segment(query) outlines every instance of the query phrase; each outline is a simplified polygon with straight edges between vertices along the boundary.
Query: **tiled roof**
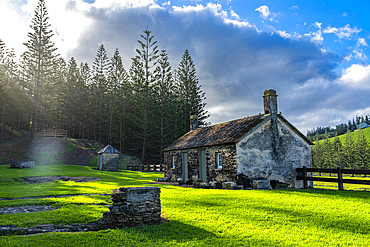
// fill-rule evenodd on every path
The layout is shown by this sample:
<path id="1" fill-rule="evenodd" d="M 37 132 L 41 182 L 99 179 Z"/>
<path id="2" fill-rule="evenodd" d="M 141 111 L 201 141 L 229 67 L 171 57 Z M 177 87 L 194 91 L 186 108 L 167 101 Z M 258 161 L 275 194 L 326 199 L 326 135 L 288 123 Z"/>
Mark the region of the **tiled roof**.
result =
<path id="1" fill-rule="evenodd" d="M 102 153 L 117 153 L 119 154 L 120 152 L 110 145 L 108 145 L 102 149 L 98 152 L 99 154 Z"/>
<path id="2" fill-rule="evenodd" d="M 265 119 L 266 115 L 261 114 L 259 115 L 253 116 L 234 120 L 201 128 L 188 132 L 166 148 L 164 151 L 186 149 L 190 148 L 201 147 L 234 143 L 242 137 Z"/>

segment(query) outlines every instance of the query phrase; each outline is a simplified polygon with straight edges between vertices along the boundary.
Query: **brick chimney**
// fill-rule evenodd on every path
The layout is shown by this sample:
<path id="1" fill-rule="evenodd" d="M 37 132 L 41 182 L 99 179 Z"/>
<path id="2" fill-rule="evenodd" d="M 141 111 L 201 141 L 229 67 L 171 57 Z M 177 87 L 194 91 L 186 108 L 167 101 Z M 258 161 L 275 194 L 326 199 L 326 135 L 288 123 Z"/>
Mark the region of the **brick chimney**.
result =
<path id="1" fill-rule="evenodd" d="M 190 118 L 190 131 L 192 131 L 198 129 L 198 116 L 196 115 L 191 115 Z"/>
<path id="2" fill-rule="evenodd" d="M 277 104 L 277 98 L 276 91 L 272 89 L 269 89 L 264 91 L 264 97 L 263 95 L 264 103 L 264 114 L 270 114 L 273 116 L 271 117 L 276 117 L 278 111 Z"/>

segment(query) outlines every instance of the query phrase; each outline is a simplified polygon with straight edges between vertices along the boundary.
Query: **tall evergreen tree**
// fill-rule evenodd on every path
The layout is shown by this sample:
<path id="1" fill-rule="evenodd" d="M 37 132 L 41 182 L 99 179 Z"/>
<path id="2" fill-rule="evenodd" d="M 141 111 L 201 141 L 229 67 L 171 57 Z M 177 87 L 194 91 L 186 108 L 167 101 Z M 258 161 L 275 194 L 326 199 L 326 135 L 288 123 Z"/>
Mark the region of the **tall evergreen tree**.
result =
<path id="1" fill-rule="evenodd" d="M 323 145 L 323 157 L 324 167 L 327 168 L 333 168 L 333 164 L 332 159 L 333 158 L 332 153 L 332 145 L 328 136 L 327 130 L 325 130 L 325 134 L 326 138 Z"/>
<path id="2" fill-rule="evenodd" d="M 369 157 L 369 153 L 368 144 L 363 132 L 361 128 L 357 131 L 358 134 L 356 144 L 355 166 L 356 169 L 368 169 L 369 167 L 369 163 L 368 159 Z"/>
<path id="3" fill-rule="evenodd" d="M 123 100 L 120 96 L 120 91 L 122 94 L 122 89 L 127 83 L 127 74 L 123 66 L 122 59 L 117 48 L 113 56 L 110 61 L 109 72 L 109 95 L 108 99 L 109 104 L 108 109 L 109 107 L 109 129 L 108 136 L 109 144 L 113 144 L 114 132 L 114 124 L 118 115 L 119 124 L 118 125 L 119 139 L 120 145 L 122 139 L 124 142 L 124 137 L 123 132 L 124 134 L 123 125 L 124 115 L 118 114 L 120 109 L 120 108 L 124 108 L 121 110 L 125 111 L 125 107 L 120 107 L 121 103 L 125 104 L 125 102 L 121 102 L 120 99 Z"/>
<path id="4" fill-rule="evenodd" d="M 209 116 L 208 112 L 204 108 L 206 104 L 205 101 L 205 93 L 201 90 L 201 86 L 196 75 L 196 71 L 195 66 L 192 60 L 188 50 L 185 50 L 178 68 L 176 76 L 177 80 L 178 94 L 181 101 L 182 109 L 181 108 L 182 118 L 182 125 L 184 133 L 188 132 L 190 129 L 190 115 L 198 115 L 199 126 L 206 125 L 205 121 Z"/>
<path id="5" fill-rule="evenodd" d="M 0 141 L 4 140 L 3 139 L 3 135 L 5 126 L 5 116 L 6 118 L 5 111 L 7 99 L 7 94 L 8 86 L 7 88 L 8 81 L 8 77 L 6 69 L 6 55 L 7 51 L 5 43 L 0 39 L 0 117 L 1 115 L 0 122 L 1 126 L 0 127 Z"/>
<path id="6" fill-rule="evenodd" d="M 352 137 L 351 131 L 348 129 L 347 131 L 346 138 L 343 149 L 343 156 L 344 160 L 345 168 L 351 169 L 355 169 L 355 146 Z"/>
<path id="7" fill-rule="evenodd" d="M 27 33 L 29 40 L 23 44 L 27 47 L 27 51 L 23 55 L 25 59 L 27 68 L 25 68 L 27 72 L 29 80 L 34 84 L 33 91 L 32 89 L 34 100 L 33 99 L 32 119 L 32 123 L 30 136 L 30 140 L 33 141 L 38 120 L 37 117 L 37 113 L 38 107 L 41 101 L 41 96 L 43 84 L 47 82 L 46 78 L 47 78 L 52 68 L 53 62 L 57 54 L 55 53 L 57 49 L 51 39 L 53 35 L 53 31 L 49 29 L 51 25 L 48 22 L 49 19 L 44 0 L 39 0 L 38 4 L 34 13 L 31 26 L 32 32 Z"/>
<path id="8" fill-rule="evenodd" d="M 319 142 L 319 136 L 317 131 L 315 139 L 315 144 L 313 150 L 313 167 L 316 168 L 323 168 L 322 163 L 323 163 L 322 160 L 323 159 L 322 154 L 322 150 L 321 146 Z"/>
<path id="9" fill-rule="evenodd" d="M 81 80 L 82 94 L 82 123 L 81 130 L 82 134 L 81 139 L 89 138 L 89 134 L 90 134 L 92 130 L 92 126 L 88 123 L 93 123 L 92 116 L 91 114 L 87 114 L 93 112 L 93 109 L 91 109 L 91 105 L 92 97 L 91 92 L 89 89 L 91 82 L 91 71 L 89 65 L 86 63 L 81 63 L 80 68 L 80 72 L 79 72 Z M 86 136 L 84 135 L 87 134 Z"/>
<path id="10" fill-rule="evenodd" d="M 93 74 L 94 72 L 93 80 L 92 89 L 94 93 L 95 101 L 95 116 L 97 120 L 97 124 L 98 128 L 96 129 L 96 133 L 98 141 L 101 142 L 103 137 L 105 128 L 104 128 L 107 118 L 106 114 L 106 110 L 105 97 L 108 90 L 107 84 L 108 82 L 107 78 L 110 61 L 109 60 L 105 48 L 102 43 L 99 48 L 95 59 L 93 63 Z"/>
<path id="11" fill-rule="evenodd" d="M 156 149 L 159 150 L 159 156 L 162 163 L 163 159 L 163 150 L 166 146 L 170 144 L 178 137 L 176 134 L 176 124 L 178 116 L 176 109 L 176 99 L 174 82 L 172 74 L 172 70 L 169 61 L 168 55 L 164 47 L 161 51 L 160 56 L 158 61 L 158 65 L 155 70 L 155 77 L 156 79 L 154 88 L 156 96 L 157 107 L 155 117 L 157 117 L 159 124 L 158 134 L 159 138 L 157 139 L 158 145 Z"/>
<path id="12" fill-rule="evenodd" d="M 147 160 L 147 150 L 150 143 L 151 135 L 155 124 L 152 117 L 154 100 L 152 88 L 152 83 L 154 82 L 154 78 L 152 70 L 152 67 L 156 65 L 158 55 L 157 41 L 153 41 L 154 37 L 151 33 L 151 31 L 147 28 L 141 36 L 142 40 L 138 40 L 141 49 L 136 49 L 137 55 L 133 60 L 134 67 L 137 65 L 142 67 L 142 71 L 141 71 L 143 78 L 133 80 L 134 84 L 135 98 L 136 102 L 135 102 L 138 124 L 138 130 L 136 133 L 137 138 L 140 138 L 142 143 L 141 154 L 141 160 L 144 164 Z"/>
<path id="13" fill-rule="evenodd" d="M 343 165 L 343 159 L 342 148 L 342 144 L 337 134 L 337 132 L 334 138 L 333 145 L 333 159 L 334 167 L 342 167 Z"/>

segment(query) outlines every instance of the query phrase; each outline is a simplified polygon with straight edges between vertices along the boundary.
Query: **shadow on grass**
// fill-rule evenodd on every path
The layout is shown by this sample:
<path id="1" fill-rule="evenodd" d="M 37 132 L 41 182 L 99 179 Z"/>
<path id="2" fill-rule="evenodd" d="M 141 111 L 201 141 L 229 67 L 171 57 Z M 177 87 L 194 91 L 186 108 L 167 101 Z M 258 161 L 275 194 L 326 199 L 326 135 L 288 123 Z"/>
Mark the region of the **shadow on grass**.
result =
<path id="1" fill-rule="evenodd" d="M 317 188 L 313 189 L 301 189 L 297 190 L 298 189 L 277 190 L 272 192 L 279 193 L 285 193 L 289 194 L 293 193 L 295 194 L 299 193 L 303 195 L 308 194 L 310 194 L 316 196 L 323 197 L 327 198 L 328 195 L 332 196 L 345 198 L 350 198 L 357 199 L 361 198 L 365 199 L 369 199 L 369 204 L 370 202 L 370 193 L 367 191 L 362 191 L 344 190 L 342 191 L 338 190 L 322 189 Z"/>
<path id="2" fill-rule="evenodd" d="M 174 246 L 178 245 L 185 246 L 285 246 L 284 242 L 282 244 L 265 239 L 260 238 L 260 236 L 253 236 L 236 239 L 229 235 L 224 235 L 219 232 L 215 233 L 202 228 L 176 221 L 171 221 L 167 223 L 159 225 L 105 230 L 94 232 L 66 233 L 58 233 L 23 236 L 9 236 L 0 238 L 0 244 L 4 244 L 11 243 L 12 246 L 19 246 L 23 244 L 27 244 L 32 243 L 32 246 L 39 246 L 48 243 L 53 243 L 53 246 Z"/>
<path id="3" fill-rule="evenodd" d="M 266 212 L 274 217 L 286 220 L 293 223 L 297 222 L 304 225 L 308 228 L 314 226 L 324 229 L 336 229 L 341 231 L 345 231 L 353 233 L 368 234 L 370 233 L 370 219 L 366 217 L 363 217 L 355 212 L 353 207 L 349 208 L 350 214 L 342 203 L 346 203 L 340 199 L 348 200 L 348 198 L 355 199 L 370 199 L 370 194 L 365 192 L 343 191 L 322 190 L 314 189 L 308 190 L 293 190 L 271 191 L 273 193 L 286 194 L 286 195 L 294 193 L 295 196 L 301 196 L 306 198 L 302 200 L 307 201 L 307 194 L 325 199 L 330 200 L 335 200 L 329 203 L 337 203 L 338 207 L 333 206 L 331 210 L 325 210 L 326 208 L 322 207 L 324 210 L 319 210 L 322 205 L 318 205 L 314 208 L 310 207 L 305 208 L 298 205 L 294 207 L 287 208 L 286 206 L 282 206 L 277 203 L 272 203 L 267 199 L 261 199 L 259 204 L 248 205 L 251 209 Z"/>

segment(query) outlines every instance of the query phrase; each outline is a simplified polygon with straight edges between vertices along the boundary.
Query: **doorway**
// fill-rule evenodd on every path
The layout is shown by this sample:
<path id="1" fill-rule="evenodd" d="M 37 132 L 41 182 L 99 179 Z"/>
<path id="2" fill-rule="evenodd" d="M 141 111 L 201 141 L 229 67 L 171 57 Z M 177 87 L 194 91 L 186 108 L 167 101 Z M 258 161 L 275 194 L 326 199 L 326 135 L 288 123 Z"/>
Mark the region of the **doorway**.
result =
<path id="1" fill-rule="evenodd" d="M 202 182 L 206 182 L 207 178 L 206 177 L 206 150 L 204 149 L 199 149 L 199 178 L 200 178 Z"/>
<path id="2" fill-rule="evenodd" d="M 184 182 L 188 180 L 188 162 L 187 151 L 185 150 L 186 151 L 182 151 L 182 178 Z"/>

